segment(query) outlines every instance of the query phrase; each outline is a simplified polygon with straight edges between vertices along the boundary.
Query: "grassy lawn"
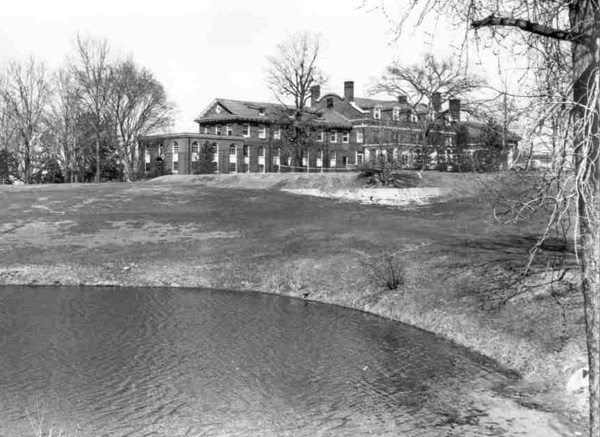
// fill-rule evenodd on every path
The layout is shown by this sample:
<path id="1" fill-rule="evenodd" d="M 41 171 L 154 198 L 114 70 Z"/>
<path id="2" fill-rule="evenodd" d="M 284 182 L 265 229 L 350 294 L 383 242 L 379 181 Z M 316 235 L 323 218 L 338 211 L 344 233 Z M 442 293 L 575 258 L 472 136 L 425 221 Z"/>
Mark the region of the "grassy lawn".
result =
<path id="1" fill-rule="evenodd" d="M 528 260 L 529 250 L 541 228 L 542 218 L 512 227 L 498 225 L 490 216 L 488 193 L 481 187 L 489 182 L 472 175 L 468 185 L 465 175 L 435 175 L 420 180 L 419 185 L 455 187 L 458 194 L 426 206 L 399 208 L 360 204 L 288 194 L 278 188 L 324 184 L 327 190 L 359 185 L 346 177 L 300 176 L 293 180 L 275 175 L 244 175 L 232 177 L 181 178 L 130 184 L 70 185 L 20 187 L 0 187 L 0 283 L 211 287 L 257 290 L 329 302 L 369 311 L 430 330 L 491 357 L 524 377 L 518 384 L 505 390 L 523 403 L 565 412 L 574 417 L 585 410 L 585 396 L 566 396 L 563 387 L 571 371 L 584 362 L 583 314 L 577 289 L 534 288 L 541 294 L 509 299 L 517 289 L 512 282 Z M 388 290 L 370 268 L 382 254 L 393 254 L 404 272 L 404 284 L 396 290 Z M 560 257 L 570 263 L 574 255 L 559 243 L 549 244 L 535 261 L 534 272 L 526 281 L 539 286 L 549 278 L 543 271 L 549 262 Z"/>

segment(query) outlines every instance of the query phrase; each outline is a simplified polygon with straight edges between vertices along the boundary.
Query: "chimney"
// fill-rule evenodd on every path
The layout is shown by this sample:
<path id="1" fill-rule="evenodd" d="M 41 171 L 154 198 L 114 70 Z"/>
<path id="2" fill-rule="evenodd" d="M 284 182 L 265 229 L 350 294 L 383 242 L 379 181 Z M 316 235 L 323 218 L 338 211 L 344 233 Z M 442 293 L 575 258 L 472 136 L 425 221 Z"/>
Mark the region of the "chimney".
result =
<path id="1" fill-rule="evenodd" d="M 449 102 L 449 111 L 452 121 L 460 121 L 460 113 L 461 103 L 460 99 L 450 99 Z"/>
<path id="2" fill-rule="evenodd" d="M 441 98 L 441 93 L 439 92 L 434 92 L 432 98 L 432 105 L 435 112 L 438 113 L 441 111 L 441 103 L 442 105 Z"/>
<path id="3" fill-rule="evenodd" d="M 407 105 L 407 96 L 405 95 L 399 95 L 397 99 L 398 99 L 398 103 L 402 105 Z"/>
<path id="4" fill-rule="evenodd" d="M 350 102 L 354 101 L 354 82 L 352 81 L 348 81 L 344 82 L 344 99 L 346 102 Z"/>
<path id="5" fill-rule="evenodd" d="M 318 101 L 320 97 L 320 86 L 318 85 L 314 85 L 310 87 L 311 99 L 311 107 L 315 105 Z"/>
<path id="6" fill-rule="evenodd" d="M 333 99 L 332 97 L 328 97 L 326 100 L 326 103 L 327 109 L 332 109 L 334 105 Z"/>

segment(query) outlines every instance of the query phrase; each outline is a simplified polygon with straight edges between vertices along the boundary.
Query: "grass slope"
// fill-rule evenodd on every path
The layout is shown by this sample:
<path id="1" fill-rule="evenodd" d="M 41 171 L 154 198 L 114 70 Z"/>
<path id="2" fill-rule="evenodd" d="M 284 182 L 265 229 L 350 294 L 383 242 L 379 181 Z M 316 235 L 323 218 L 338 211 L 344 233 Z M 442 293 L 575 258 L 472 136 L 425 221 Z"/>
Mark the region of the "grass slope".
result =
<path id="1" fill-rule="evenodd" d="M 573 418 L 585 411 L 585 396 L 574 397 L 563 394 L 567 377 L 584 359 L 582 305 L 576 288 L 566 286 L 557 291 L 541 286 L 538 294 L 509 299 L 516 289 L 512 283 L 528 259 L 528 252 L 542 226 L 542 218 L 512 227 L 501 226 L 490 217 L 488 193 L 482 188 L 495 183 L 494 177 L 425 173 L 422 180 L 410 179 L 410 186 L 440 186 L 452 188 L 455 194 L 425 207 L 403 208 L 364 205 L 283 193 L 279 188 L 317 188 L 324 190 L 355 188 L 362 184 L 352 175 L 239 175 L 196 177 L 170 177 L 142 183 L 121 184 L 0 187 L 0 283 L 211 287 L 256 290 L 318 300 L 365 310 L 427 329 L 479 352 L 520 373 L 525 379 L 506 390 L 523 403 L 569 413 Z M 396 291 L 386 289 L 368 266 L 383 253 L 394 253 L 406 272 L 406 283 Z M 547 246 L 537 259 L 528 283 L 540 286 L 547 278 L 543 267 L 555 258 L 572 259 L 572 254 L 561 244 Z"/>

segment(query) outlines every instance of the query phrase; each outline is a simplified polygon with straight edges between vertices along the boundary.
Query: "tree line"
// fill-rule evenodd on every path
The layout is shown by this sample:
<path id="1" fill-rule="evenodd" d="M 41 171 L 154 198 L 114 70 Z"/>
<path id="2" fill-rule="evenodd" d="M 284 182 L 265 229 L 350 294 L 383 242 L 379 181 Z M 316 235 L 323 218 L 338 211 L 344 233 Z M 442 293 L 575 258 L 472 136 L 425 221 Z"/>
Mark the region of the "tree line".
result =
<path id="1" fill-rule="evenodd" d="M 24 62 L 11 61 L 0 75 L 0 183 L 22 182 L 26 184 L 48 182 L 81 182 L 113 180 L 135 181 L 143 175 L 144 164 L 137 141 L 138 137 L 169 126 L 173 121 L 174 106 L 168 99 L 164 87 L 149 70 L 137 64 L 132 57 L 113 57 L 107 40 L 77 35 L 73 52 L 67 58 L 64 66 L 56 71 L 50 71 L 44 63 L 32 58 Z"/>

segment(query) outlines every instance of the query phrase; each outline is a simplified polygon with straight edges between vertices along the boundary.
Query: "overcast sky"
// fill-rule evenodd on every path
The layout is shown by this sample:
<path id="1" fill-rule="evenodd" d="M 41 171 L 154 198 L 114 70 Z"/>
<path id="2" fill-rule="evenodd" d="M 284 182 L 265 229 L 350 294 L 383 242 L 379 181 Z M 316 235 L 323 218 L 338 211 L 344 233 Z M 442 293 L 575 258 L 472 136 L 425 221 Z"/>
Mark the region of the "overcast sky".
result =
<path id="1" fill-rule="evenodd" d="M 456 55 L 464 32 L 450 32 L 442 22 L 429 23 L 396 39 L 389 19 L 380 11 L 362 7 L 362 0 L 181 0 L 144 1 L 136 0 L 107 0 L 92 2 L 81 0 L 14 0 L 2 5 L 0 16 L 0 52 L 4 63 L 10 59 L 26 59 L 31 55 L 54 69 L 64 65 L 65 57 L 73 52 L 73 42 L 77 33 L 107 39 L 115 54 L 132 55 L 136 62 L 151 70 L 164 85 L 170 98 L 179 109 L 175 130 L 197 131 L 193 119 L 216 97 L 264 101 L 274 100 L 264 81 L 266 57 L 274 53 L 276 45 L 290 33 L 307 30 L 321 34 L 323 47 L 320 65 L 330 79 L 327 90 L 343 93 L 343 81 L 355 81 L 355 96 L 367 96 L 366 88 L 394 59 L 409 64 L 417 62 L 427 51 L 439 55 Z M 472 56 L 468 59 L 472 68 L 480 74 L 497 74 L 497 63 L 489 56 L 485 62 Z"/>

